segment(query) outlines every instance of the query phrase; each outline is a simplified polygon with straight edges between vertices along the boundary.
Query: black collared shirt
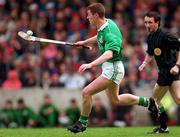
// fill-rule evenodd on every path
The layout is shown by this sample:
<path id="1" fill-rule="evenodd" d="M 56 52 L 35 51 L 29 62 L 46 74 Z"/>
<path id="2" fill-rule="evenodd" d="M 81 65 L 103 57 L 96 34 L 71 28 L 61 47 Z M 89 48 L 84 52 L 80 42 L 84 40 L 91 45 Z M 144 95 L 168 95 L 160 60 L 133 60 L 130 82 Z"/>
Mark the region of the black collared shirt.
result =
<path id="1" fill-rule="evenodd" d="M 166 32 L 164 32 L 161 28 L 157 28 L 159 29 L 155 32 L 148 35 L 147 40 L 148 47 L 146 52 L 151 56 L 154 56 L 158 67 L 160 69 L 166 68 L 169 69 L 175 65 L 177 60 L 177 54 L 180 50 L 180 43 L 177 38 Z"/>

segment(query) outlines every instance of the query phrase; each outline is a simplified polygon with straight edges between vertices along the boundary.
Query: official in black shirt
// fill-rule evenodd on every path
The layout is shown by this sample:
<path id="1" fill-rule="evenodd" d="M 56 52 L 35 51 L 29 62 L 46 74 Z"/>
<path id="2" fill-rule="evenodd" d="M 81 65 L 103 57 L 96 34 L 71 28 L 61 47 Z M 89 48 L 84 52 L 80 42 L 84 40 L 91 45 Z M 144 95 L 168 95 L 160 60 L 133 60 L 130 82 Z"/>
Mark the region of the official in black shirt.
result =
<path id="1" fill-rule="evenodd" d="M 147 45 L 148 43 L 147 53 L 145 59 L 141 65 L 140 64 L 139 70 L 142 71 L 150 61 L 154 58 L 156 61 L 158 68 L 158 77 L 157 82 L 154 88 L 153 95 L 154 99 L 156 100 L 159 107 L 160 114 L 158 118 L 160 125 L 160 127 L 154 129 L 152 133 L 169 133 L 169 129 L 168 129 L 166 121 L 167 121 L 167 116 L 165 112 L 164 108 L 161 103 L 161 100 L 167 91 L 169 90 L 175 102 L 179 105 L 180 103 L 180 81 L 179 77 L 180 71 L 180 43 L 176 37 L 168 33 L 163 31 L 160 27 L 160 16 L 158 13 L 154 12 L 150 12 L 145 15 L 144 20 L 145 26 L 148 30 L 149 34 L 147 38 Z"/>
<path id="2" fill-rule="evenodd" d="M 171 68 L 175 67 L 179 67 L 179 64 L 176 64 L 177 60 L 177 54 L 179 51 L 180 46 L 178 40 L 178 39 L 166 32 L 165 32 L 160 28 L 159 28 L 154 32 L 149 34 L 149 35 L 147 39 L 148 46 L 147 53 L 150 56 L 154 56 L 155 59 L 159 70 L 159 74 L 158 78 L 157 83 L 159 86 L 171 86 L 172 82 L 176 80 L 179 80 L 179 72 L 178 74 L 174 73 L 174 74 L 170 72 Z"/>

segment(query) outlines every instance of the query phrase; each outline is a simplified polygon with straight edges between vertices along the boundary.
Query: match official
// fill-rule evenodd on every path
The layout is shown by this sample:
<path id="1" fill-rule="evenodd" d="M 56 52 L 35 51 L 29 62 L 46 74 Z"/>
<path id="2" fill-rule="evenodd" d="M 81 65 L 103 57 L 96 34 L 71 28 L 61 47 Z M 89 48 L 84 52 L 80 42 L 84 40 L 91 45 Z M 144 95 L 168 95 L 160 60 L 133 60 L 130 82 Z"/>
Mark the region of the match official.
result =
<path id="1" fill-rule="evenodd" d="M 169 129 L 168 129 L 166 121 L 167 121 L 167 116 L 164 109 L 163 105 L 161 104 L 161 100 L 167 91 L 169 90 L 175 102 L 179 105 L 180 103 L 180 80 L 179 76 L 180 72 L 180 43 L 176 37 L 168 33 L 163 31 L 160 27 L 160 16 L 158 13 L 154 12 L 150 12 L 145 15 L 144 20 L 145 26 L 148 30 L 149 34 L 147 38 L 147 45 L 148 43 L 147 53 L 144 62 L 140 65 L 139 70 L 142 71 L 150 61 L 154 58 L 156 61 L 158 68 L 158 77 L 157 82 L 154 88 L 153 95 L 153 97 L 157 102 L 159 106 L 160 116 L 159 114 L 158 118 L 160 125 L 161 126 L 156 128 L 150 133 L 169 133 Z"/>

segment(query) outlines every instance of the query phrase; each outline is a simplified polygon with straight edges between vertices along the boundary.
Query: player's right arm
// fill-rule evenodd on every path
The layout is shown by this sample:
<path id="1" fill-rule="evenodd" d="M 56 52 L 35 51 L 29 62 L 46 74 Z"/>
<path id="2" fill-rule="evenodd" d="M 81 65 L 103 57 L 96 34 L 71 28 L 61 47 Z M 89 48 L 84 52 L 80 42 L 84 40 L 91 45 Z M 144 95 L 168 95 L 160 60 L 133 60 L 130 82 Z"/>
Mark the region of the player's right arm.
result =
<path id="1" fill-rule="evenodd" d="M 139 71 L 142 71 L 151 60 L 152 60 L 153 56 L 151 56 L 148 54 L 147 53 L 143 62 L 139 67 L 139 69 L 138 67 Z"/>
<path id="2" fill-rule="evenodd" d="M 95 35 L 95 36 L 90 38 L 83 41 L 79 41 L 75 43 L 74 44 L 78 46 L 83 46 L 88 44 L 92 44 L 96 42 L 97 40 L 97 35 Z"/>

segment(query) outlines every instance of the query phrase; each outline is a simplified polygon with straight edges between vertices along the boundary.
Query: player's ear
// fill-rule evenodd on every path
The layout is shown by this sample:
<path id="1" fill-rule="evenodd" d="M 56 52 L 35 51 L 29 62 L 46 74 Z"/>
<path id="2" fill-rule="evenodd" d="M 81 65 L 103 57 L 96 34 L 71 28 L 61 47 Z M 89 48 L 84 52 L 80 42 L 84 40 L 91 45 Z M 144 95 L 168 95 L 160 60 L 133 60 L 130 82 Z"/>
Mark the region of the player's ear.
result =
<path id="1" fill-rule="evenodd" d="M 98 15 L 100 14 L 96 13 L 95 12 L 94 17 L 98 18 L 100 16 Z"/>

